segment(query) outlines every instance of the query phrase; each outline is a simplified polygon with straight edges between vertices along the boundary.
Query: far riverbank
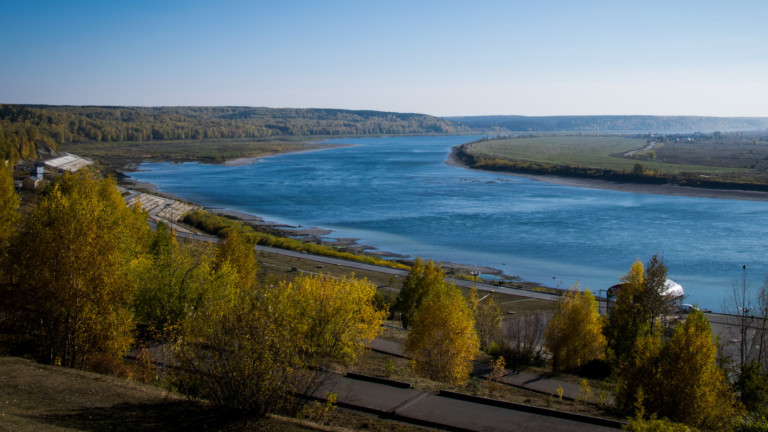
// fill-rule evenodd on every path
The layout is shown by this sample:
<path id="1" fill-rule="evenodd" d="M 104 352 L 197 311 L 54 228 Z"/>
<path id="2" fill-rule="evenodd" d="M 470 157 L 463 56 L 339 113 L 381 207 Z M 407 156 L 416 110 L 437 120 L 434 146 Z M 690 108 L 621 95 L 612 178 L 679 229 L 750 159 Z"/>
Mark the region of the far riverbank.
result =
<path id="1" fill-rule="evenodd" d="M 590 188 L 635 193 L 720 199 L 758 201 L 768 201 L 768 192 L 740 190 L 734 189 L 719 189 L 701 188 L 668 184 L 631 183 L 588 178 L 567 177 L 552 175 L 542 175 L 519 173 L 512 171 L 495 171 L 472 168 L 459 159 L 456 153 L 460 146 L 454 146 L 446 160 L 447 165 L 464 168 L 470 170 L 491 173 L 502 173 L 563 186 Z"/>

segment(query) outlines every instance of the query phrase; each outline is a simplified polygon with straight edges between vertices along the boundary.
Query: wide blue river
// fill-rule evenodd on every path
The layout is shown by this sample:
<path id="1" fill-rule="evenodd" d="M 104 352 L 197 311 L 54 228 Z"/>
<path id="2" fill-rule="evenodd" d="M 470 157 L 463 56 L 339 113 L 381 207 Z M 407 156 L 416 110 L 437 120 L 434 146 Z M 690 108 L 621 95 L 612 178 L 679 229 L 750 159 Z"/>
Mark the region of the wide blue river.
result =
<path id="1" fill-rule="evenodd" d="M 483 265 L 502 269 L 506 274 L 552 286 L 567 287 L 577 282 L 595 292 L 615 284 L 638 257 L 645 263 L 654 252 L 663 255 L 671 279 L 681 284 L 689 298 L 685 301 L 720 311 L 735 282 L 741 283 L 743 265 L 747 265 L 747 283 L 756 292 L 768 272 L 765 259 L 768 254 L 768 202 L 762 202 L 655 195 L 562 186 L 511 175 L 479 172 L 444 164 L 450 148 L 478 137 L 452 137 L 341 138 L 330 142 L 357 144 L 351 147 L 268 157 L 250 165 L 232 167 L 200 164 L 145 163 L 131 176 L 197 203 L 258 215 L 276 222 L 335 230 L 331 237 L 358 238 L 361 243 L 386 251 L 444 261 Z"/>

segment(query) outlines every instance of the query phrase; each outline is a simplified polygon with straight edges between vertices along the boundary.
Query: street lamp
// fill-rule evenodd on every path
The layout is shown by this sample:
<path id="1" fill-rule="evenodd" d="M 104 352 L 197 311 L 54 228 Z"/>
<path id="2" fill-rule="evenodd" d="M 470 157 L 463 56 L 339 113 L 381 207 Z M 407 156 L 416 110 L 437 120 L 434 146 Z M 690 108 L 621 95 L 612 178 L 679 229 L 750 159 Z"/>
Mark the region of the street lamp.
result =
<path id="1" fill-rule="evenodd" d="M 741 367 L 745 364 L 747 353 L 747 341 L 746 343 L 747 335 L 747 315 L 754 309 L 751 307 L 747 307 L 746 302 L 746 277 L 747 265 L 742 265 L 743 273 L 743 278 L 742 301 L 741 305 L 738 309 L 741 313 L 741 346 L 740 353 Z"/>
<path id="2" fill-rule="evenodd" d="M 166 218 L 165 219 L 169 221 L 171 225 L 171 233 L 175 232 L 174 231 L 173 221 L 172 212 L 169 210 L 170 216 L 166 216 Z M 166 210 L 171 209 L 173 204 L 171 203 L 167 203 L 163 206 L 165 210 Z"/>

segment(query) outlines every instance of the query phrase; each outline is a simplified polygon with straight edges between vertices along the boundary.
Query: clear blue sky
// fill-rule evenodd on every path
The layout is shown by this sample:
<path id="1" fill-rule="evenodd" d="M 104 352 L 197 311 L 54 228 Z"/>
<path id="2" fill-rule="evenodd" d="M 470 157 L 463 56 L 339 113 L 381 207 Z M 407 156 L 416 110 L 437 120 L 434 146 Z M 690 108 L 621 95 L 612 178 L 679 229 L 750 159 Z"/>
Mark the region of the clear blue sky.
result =
<path id="1" fill-rule="evenodd" d="M 639 114 L 669 115 L 768 116 L 768 1 L 716 0 L 505 1 L 339 1 L 117 0 L 77 1 L 0 0 L 0 103 L 163 106 L 168 105 L 228 105 L 362 109 L 425 113 L 442 116 L 503 114 L 534 115 Z"/>

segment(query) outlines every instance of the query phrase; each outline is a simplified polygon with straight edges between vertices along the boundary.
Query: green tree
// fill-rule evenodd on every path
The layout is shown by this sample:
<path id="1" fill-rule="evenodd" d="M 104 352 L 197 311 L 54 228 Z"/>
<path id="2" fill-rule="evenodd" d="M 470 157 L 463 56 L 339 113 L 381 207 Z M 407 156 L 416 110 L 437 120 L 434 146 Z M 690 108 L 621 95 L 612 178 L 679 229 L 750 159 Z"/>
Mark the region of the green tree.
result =
<path id="1" fill-rule="evenodd" d="M 603 358 L 606 344 L 605 338 L 602 332 L 602 322 L 599 314 L 597 301 L 588 289 L 581 292 L 577 286 L 573 286 L 558 302 L 557 309 L 545 331 L 545 346 L 553 356 L 553 369 L 576 369 L 594 360 Z"/>
<path id="2" fill-rule="evenodd" d="M 189 313 L 202 306 L 205 294 L 216 281 L 217 274 L 213 271 L 214 251 L 208 243 L 178 243 L 166 224 L 161 221 L 150 237 L 149 254 L 134 264 L 132 273 L 137 287 L 132 302 L 136 319 L 143 331 L 142 337 L 161 340 L 174 340 L 181 325 Z M 236 278 L 235 272 L 228 277 Z"/>
<path id="3" fill-rule="evenodd" d="M 736 388 L 739 392 L 739 399 L 748 411 L 764 415 L 768 413 L 768 373 L 766 373 L 758 362 L 753 360 L 742 366 L 736 384 Z"/>
<path id="4" fill-rule="evenodd" d="M 444 285 L 445 274 L 441 268 L 431 260 L 425 265 L 421 258 L 417 258 L 414 262 L 409 273 L 403 283 L 402 287 L 395 304 L 395 308 L 401 315 L 401 320 L 404 328 L 408 329 L 417 310 L 428 295 L 433 291 L 440 288 Z"/>
<path id="5" fill-rule="evenodd" d="M 135 230 L 147 227 L 145 214 L 127 209 L 112 179 L 96 179 L 86 172 L 63 176 L 39 202 L 25 219 L 21 239 L 17 244 L 16 267 L 24 300 L 36 312 L 30 323 L 39 338 L 40 356 L 42 360 L 70 367 L 83 367 L 96 362 L 119 359 L 128 348 L 132 340 L 133 318 L 128 305 L 134 290 L 128 272 L 141 249 Z"/>
<path id="6" fill-rule="evenodd" d="M 457 287 L 444 284 L 430 291 L 413 316 L 412 325 L 406 340 L 405 351 L 412 359 L 412 364 L 416 372 L 433 380 L 449 383 L 459 384 L 466 381 L 472 369 L 472 361 L 481 346 L 476 331 L 472 309 Z"/>

